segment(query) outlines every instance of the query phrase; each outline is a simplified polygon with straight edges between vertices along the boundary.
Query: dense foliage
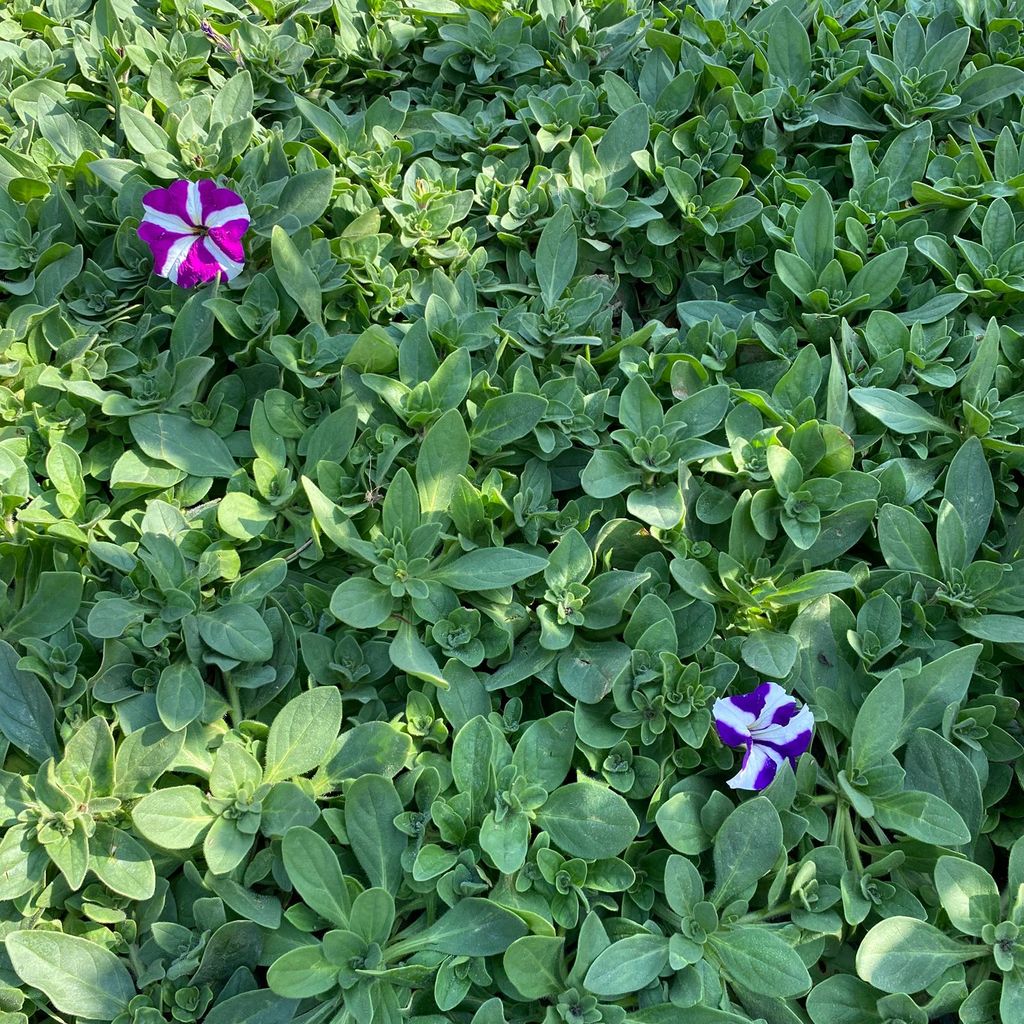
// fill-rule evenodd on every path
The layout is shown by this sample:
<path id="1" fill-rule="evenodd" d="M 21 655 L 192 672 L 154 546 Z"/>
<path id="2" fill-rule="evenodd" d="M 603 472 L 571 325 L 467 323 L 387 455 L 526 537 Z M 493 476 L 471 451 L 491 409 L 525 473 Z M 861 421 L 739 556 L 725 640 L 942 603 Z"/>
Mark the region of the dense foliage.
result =
<path id="1" fill-rule="evenodd" d="M 1019 703 L 1024 657 L 1024 113 L 1024 29 L 1015 0 L 695 0 L 695 4 L 530 0 L 8 0 L 0 15 L 0 711 L 0 1023 L 249 1024 L 743 1024 L 1019 1024 L 1024 1018 L 1024 754 Z M 253 215 L 238 278 L 188 291 L 158 277 L 137 231 L 145 193 L 180 180 L 213 179 L 239 193 Z M 713 703 L 774 680 L 814 711 L 813 747 L 759 794 L 729 788 L 740 757 L 712 727 Z"/>

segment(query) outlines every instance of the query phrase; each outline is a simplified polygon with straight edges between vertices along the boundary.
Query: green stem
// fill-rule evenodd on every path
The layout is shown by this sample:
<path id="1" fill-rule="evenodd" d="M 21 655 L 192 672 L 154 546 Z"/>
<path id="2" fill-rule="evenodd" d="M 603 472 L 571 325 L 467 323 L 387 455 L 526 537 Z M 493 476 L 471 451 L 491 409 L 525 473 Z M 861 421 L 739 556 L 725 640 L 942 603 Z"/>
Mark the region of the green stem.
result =
<path id="1" fill-rule="evenodd" d="M 238 689 L 232 681 L 229 673 L 225 673 L 224 676 L 225 687 L 230 706 L 232 724 L 236 727 L 244 720 L 244 716 L 241 705 L 240 697 Z"/>
<path id="2" fill-rule="evenodd" d="M 843 811 L 843 827 L 849 853 L 857 867 L 858 871 L 862 869 L 862 864 L 859 851 L 859 846 L 848 806 L 844 806 Z"/>
<path id="3" fill-rule="evenodd" d="M 795 904 L 791 900 L 778 905 L 751 912 L 738 919 L 736 923 L 740 924 L 757 922 L 790 913 L 795 908 Z"/>

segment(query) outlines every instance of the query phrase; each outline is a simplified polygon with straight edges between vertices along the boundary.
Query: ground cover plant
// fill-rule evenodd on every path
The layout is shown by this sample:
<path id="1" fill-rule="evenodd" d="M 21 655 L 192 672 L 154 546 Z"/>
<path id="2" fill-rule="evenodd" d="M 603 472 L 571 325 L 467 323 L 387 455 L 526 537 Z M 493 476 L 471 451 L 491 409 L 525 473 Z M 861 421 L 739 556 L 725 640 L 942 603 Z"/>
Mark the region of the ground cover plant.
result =
<path id="1" fill-rule="evenodd" d="M 1024 111 L 1024 26 L 1015 0 L 695 0 L 694 4 L 520 0 L 8 0 L 0 23 L 0 1024 L 93 1021 L 121 1024 L 744 1024 L 1020 1024 L 1024 1019 L 1024 755 L 1019 705 L 1024 654 Z"/>

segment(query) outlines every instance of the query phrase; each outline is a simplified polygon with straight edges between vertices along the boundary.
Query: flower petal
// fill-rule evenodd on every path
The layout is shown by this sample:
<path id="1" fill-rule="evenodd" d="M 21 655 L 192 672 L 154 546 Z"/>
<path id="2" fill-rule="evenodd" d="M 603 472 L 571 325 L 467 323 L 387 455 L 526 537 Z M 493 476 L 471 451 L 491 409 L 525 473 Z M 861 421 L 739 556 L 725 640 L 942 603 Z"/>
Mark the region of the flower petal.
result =
<path id="1" fill-rule="evenodd" d="M 176 280 L 172 275 L 194 245 L 198 240 L 198 236 L 191 233 L 181 233 L 168 231 L 147 221 L 143 221 L 138 228 L 138 237 L 149 246 L 153 253 L 154 258 L 153 273 L 159 276 Z"/>
<path id="2" fill-rule="evenodd" d="M 778 753 L 769 747 L 754 744 L 747 749 L 740 772 L 727 781 L 727 785 L 735 789 L 760 791 L 767 787 L 774 779 L 782 759 Z"/>
<path id="3" fill-rule="evenodd" d="M 192 225 L 188 218 L 187 199 L 189 182 L 180 180 L 165 188 L 160 188 L 149 191 L 142 197 L 143 218 L 166 229 L 183 233 L 191 230 Z"/>
<path id="4" fill-rule="evenodd" d="M 234 220 L 246 220 L 246 227 L 250 218 L 249 211 L 239 195 L 230 189 L 217 187 L 214 181 L 206 179 L 198 182 L 198 192 L 201 203 L 202 223 L 209 228 L 220 227 Z"/>
<path id="5" fill-rule="evenodd" d="M 755 729 L 763 728 L 781 720 L 789 720 L 785 717 L 792 714 L 797 705 L 797 700 L 786 692 L 784 688 L 775 682 L 765 682 L 758 690 L 766 689 L 764 703 L 755 724 Z"/>
<path id="6" fill-rule="evenodd" d="M 755 743 L 768 746 L 793 762 L 809 749 L 813 734 L 814 717 L 809 707 L 804 706 L 785 717 L 786 721 L 753 730 L 752 735 Z M 777 713 L 776 719 L 784 717 Z"/>
<path id="7" fill-rule="evenodd" d="M 756 714 L 752 711 L 744 709 L 740 702 L 743 697 L 725 697 L 716 699 L 713 709 L 715 726 L 722 743 L 728 746 L 740 746 L 750 742 L 750 730 L 756 720 Z"/>
<path id="8" fill-rule="evenodd" d="M 227 276 L 227 272 L 217 259 L 212 256 L 206 247 L 207 240 L 196 235 L 193 245 L 182 262 L 175 269 L 174 274 L 168 275 L 173 282 L 185 288 L 207 283 L 216 279 L 218 275 Z"/>
<path id="9" fill-rule="evenodd" d="M 188 218 L 193 225 L 198 226 L 203 224 L 203 215 L 202 204 L 198 182 L 187 182 L 186 202 L 187 214 Z"/>
<path id="10" fill-rule="evenodd" d="M 733 702 L 741 709 L 753 715 L 755 719 L 762 713 L 767 698 L 772 688 L 776 684 L 765 682 L 749 693 L 735 695 L 729 698 Z"/>
<path id="11" fill-rule="evenodd" d="M 155 210 L 144 208 L 144 213 L 140 223 L 148 223 L 163 230 L 179 234 L 194 233 L 193 227 L 176 215 Z"/>
<path id="12" fill-rule="evenodd" d="M 209 228 L 208 237 L 231 259 L 240 264 L 244 262 L 245 255 L 241 239 L 249 222 L 235 220 L 221 227 Z M 243 225 L 240 230 L 238 225 Z"/>
<path id="13" fill-rule="evenodd" d="M 201 240 L 199 248 L 203 250 L 203 254 L 215 263 L 228 281 L 232 280 L 240 274 L 243 268 L 242 260 L 236 260 L 217 243 L 210 235 Z M 242 249 L 239 244 L 238 249 Z"/>

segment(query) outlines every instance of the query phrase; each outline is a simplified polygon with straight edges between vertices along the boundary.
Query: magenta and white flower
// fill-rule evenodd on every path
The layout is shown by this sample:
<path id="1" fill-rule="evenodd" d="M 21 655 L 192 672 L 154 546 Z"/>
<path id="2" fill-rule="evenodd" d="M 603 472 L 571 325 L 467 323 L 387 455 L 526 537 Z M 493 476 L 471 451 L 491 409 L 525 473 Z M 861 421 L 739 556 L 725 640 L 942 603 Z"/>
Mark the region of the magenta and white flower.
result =
<path id="1" fill-rule="evenodd" d="M 746 747 L 741 770 L 726 783 L 732 788 L 758 791 L 767 787 L 774 779 L 780 765 L 787 760 L 794 766 L 798 758 L 810 748 L 813 729 L 813 715 L 807 706 L 802 705 L 775 682 L 765 682 L 750 693 L 716 699 L 713 710 L 716 730 L 723 743 L 732 747 Z"/>
<path id="2" fill-rule="evenodd" d="M 186 288 L 213 281 L 220 275 L 230 282 L 243 270 L 244 252 L 241 241 L 250 224 L 249 211 L 240 196 L 230 189 L 218 187 L 214 181 L 208 179 L 197 182 L 179 180 L 167 187 L 148 191 L 142 199 L 143 215 L 138 230 L 138 237 L 152 249 L 154 257 L 153 273 Z"/>

